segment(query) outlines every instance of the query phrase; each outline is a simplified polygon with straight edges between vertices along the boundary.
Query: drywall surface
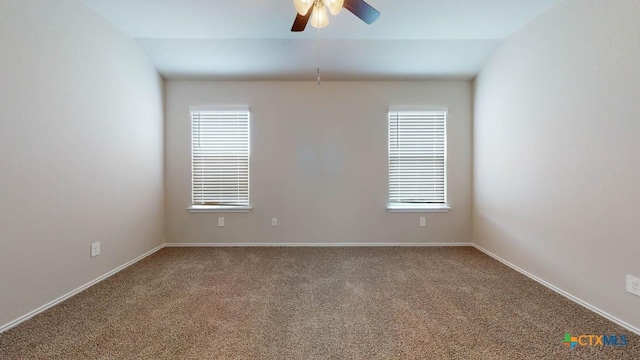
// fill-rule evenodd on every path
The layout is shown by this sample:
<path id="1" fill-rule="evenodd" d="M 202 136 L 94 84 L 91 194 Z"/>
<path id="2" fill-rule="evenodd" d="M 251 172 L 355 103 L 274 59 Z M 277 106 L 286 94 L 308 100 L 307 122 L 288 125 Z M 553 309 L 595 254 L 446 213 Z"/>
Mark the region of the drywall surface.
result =
<path id="1" fill-rule="evenodd" d="M 315 83 L 314 68 L 310 68 L 309 82 L 254 82 L 166 81 L 166 193 L 167 205 L 166 218 L 167 242 L 174 243 L 434 243 L 469 242 L 471 225 L 471 83 L 466 81 L 399 82 L 324 82 L 319 86 Z M 448 106 L 448 196 L 452 210 L 448 213 L 387 213 L 388 185 L 387 113 L 390 106 L 420 106 Z M 250 200 L 254 210 L 249 213 L 188 213 L 187 208 L 191 205 L 190 106 L 248 105 L 251 113 L 251 129 Z M 225 216 L 225 227 L 217 227 L 218 216 Z M 419 227 L 419 216 L 426 216 L 427 227 Z M 272 227 L 270 220 L 278 217 L 278 227 Z"/>
<path id="2" fill-rule="evenodd" d="M 640 159 L 640 70 L 640 2 L 633 0 L 570 0 L 563 2 L 507 40 L 490 60 L 475 82 L 474 129 L 474 242 L 493 253 L 636 328 L 640 328 L 640 298 L 625 291 L 625 274 L 640 276 Z"/>
<path id="3" fill-rule="evenodd" d="M 0 0 L 0 180 L 0 327 L 127 262 L 163 243 L 163 81 L 133 40 L 124 35 L 75 0 Z M 90 243 L 101 241 L 101 256 L 90 259 Z"/>

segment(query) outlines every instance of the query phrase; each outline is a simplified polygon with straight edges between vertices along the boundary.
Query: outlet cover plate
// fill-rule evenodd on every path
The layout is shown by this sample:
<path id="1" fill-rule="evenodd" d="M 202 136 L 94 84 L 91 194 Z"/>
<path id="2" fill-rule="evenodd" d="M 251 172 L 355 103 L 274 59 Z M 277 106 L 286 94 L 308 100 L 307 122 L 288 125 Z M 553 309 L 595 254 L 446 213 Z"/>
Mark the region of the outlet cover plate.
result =
<path id="1" fill-rule="evenodd" d="M 91 255 L 90 255 L 92 258 L 98 256 L 100 253 L 100 242 L 96 242 L 91 244 Z"/>
<path id="2" fill-rule="evenodd" d="M 627 291 L 633 294 L 640 296 L 640 278 L 635 277 L 631 275 L 627 275 Z"/>

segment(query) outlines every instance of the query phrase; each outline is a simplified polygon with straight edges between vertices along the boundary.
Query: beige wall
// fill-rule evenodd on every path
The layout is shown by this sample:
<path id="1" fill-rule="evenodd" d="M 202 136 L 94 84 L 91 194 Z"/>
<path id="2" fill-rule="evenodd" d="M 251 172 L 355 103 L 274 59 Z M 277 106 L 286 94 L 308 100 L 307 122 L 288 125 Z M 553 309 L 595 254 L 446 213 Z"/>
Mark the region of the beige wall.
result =
<path id="1" fill-rule="evenodd" d="M 316 85 L 310 68 L 310 80 L 305 82 L 212 82 L 168 81 L 166 88 L 166 188 L 167 204 L 166 219 L 167 241 L 175 243 L 400 243 L 470 242 L 471 224 L 471 84 L 465 81 L 435 82 L 323 82 L 321 86 Z M 254 208 L 251 213 L 188 213 L 186 209 L 190 204 L 190 129 L 189 106 L 195 106 L 241 104 L 249 105 L 251 113 L 251 203 Z M 435 105 L 448 107 L 448 164 L 450 213 L 387 213 L 387 107 L 403 105 Z M 427 216 L 427 228 L 419 228 L 419 216 Z M 217 226 L 217 216 L 224 216 L 226 221 L 224 229 Z M 271 227 L 271 217 L 278 217 L 279 227 Z"/>
<path id="2" fill-rule="evenodd" d="M 512 263 L 633 326 L 640 329 L 640 297 L 625 292 L 625 274 L 640 276 L 640 159 L 640 2 L 636 0 L 569 0 L 562 3 L 506 41 L 476 80 L 474 114 L 474 242 Z"/>
<path id="3" fill-rule="evenodd" d="M 133 40 L 116 30 L 75 0 L 0 0 L 0 169 L 0 327 L 127 262 L 163 243 L 163 135 L 162 80 Z M 102 254 L 94 259 L 89 258 L 90 242 L 101 241 Z"/>

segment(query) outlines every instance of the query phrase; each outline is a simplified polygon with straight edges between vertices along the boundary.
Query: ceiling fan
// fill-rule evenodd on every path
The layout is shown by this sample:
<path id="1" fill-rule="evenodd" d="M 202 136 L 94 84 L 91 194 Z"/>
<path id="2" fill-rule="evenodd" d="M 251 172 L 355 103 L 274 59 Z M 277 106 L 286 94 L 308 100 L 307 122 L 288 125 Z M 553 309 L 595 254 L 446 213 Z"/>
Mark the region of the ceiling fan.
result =
<path id="1" fill-rule="evenodd" d="M 293 0 L 295 6 L 298 13 L 291 29 L 292 32 L 303 32 L 310 19 L 313 27 L 322 28 L 328 25 L 329 21 L 327 13 L 327 7 L 333 16 L 337 15 L 341 10 L 344 7 L 366 23 L 371 24 L 377 20 L 381 13 L 363 0 Z"/>

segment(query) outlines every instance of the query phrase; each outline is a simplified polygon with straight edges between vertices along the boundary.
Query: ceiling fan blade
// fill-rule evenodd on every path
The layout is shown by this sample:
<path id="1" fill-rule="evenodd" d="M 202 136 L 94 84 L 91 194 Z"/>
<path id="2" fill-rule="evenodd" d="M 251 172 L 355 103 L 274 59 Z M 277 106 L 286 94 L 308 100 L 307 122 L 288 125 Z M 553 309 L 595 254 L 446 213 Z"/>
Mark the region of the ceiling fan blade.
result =
<path id="1" fill-rule="evenodd" d="M 293 32 L 299 32 L 304 31 L 309 20 L 312 12 L 311 9 L 307 12 L 307 14 L 303 16 L 304 15 L 297 14 L 292 27 L 291 30 Z"/>
<path id="2" fill-rule="evenodd" d="M 344 7 L 362 20 L 367 24 L 371 24 L 377 20 L 380 16 L 380 12 L 362 0 L 344 0 Z"/>

